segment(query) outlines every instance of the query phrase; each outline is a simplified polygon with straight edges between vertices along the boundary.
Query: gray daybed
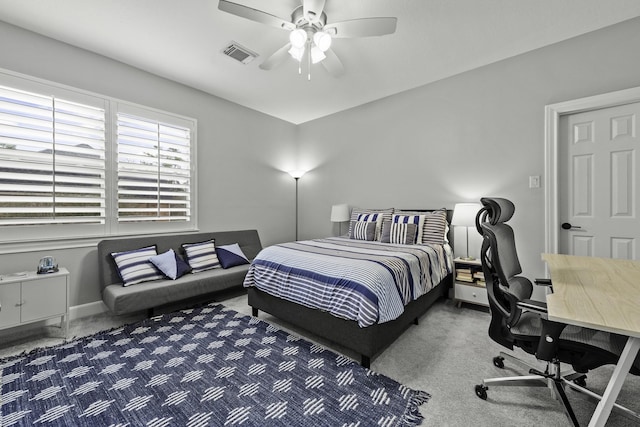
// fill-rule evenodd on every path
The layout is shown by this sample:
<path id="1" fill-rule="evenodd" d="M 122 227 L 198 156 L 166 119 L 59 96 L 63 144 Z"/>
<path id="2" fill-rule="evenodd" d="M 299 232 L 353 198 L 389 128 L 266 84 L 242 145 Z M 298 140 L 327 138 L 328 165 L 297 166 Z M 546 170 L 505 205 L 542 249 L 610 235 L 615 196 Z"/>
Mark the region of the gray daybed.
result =
<path id="1" fill-rule="evenodd" d="M 117 315 L 133 312 L 152 309 L 163 305 L 236 287 L 241 289 L 249 264 L 236 266 L 226 269 L 218 268 L 196 273 L 189 273 L 175 280 L 167 279 L 141 283 L 124 287 L 111 253 L 136 249 L 156 244 L 158 253 L 162 253 L 171 248 L 178 254 L 184 256 L 181 245 L 185 243 L 195 243 L 215 238 L 215 246 L 238 243 L 244 254 L 251 261 L 262 248 L 257 230 L 190 233 L 167 235 L 155 235 L 140 237 L 103 240 L 98 245 L 100 280 L 103 301 L 112 312 Z"/>

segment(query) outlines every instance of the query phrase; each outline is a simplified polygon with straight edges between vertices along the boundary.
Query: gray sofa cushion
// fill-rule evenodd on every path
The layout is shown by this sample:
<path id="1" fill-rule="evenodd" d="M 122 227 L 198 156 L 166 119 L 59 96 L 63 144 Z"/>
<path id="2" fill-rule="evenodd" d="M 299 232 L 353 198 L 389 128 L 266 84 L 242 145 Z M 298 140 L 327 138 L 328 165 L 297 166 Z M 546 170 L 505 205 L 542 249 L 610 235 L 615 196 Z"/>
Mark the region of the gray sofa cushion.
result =
<path id="1" fill-rule="evenodd" d="M 245 276 L 250 265 L 243 265 L 227 269 L 218 268 L 197 273 L 187 274 L 176 280 L 164 280 L 141 283 L 127 287 L 118 284 L 107 286 L 103 292 L 103 301 L 112 312 L 118 315 L 160 306 L 174 302 L 218 291 L 224 290 L 242 285 Z"/>

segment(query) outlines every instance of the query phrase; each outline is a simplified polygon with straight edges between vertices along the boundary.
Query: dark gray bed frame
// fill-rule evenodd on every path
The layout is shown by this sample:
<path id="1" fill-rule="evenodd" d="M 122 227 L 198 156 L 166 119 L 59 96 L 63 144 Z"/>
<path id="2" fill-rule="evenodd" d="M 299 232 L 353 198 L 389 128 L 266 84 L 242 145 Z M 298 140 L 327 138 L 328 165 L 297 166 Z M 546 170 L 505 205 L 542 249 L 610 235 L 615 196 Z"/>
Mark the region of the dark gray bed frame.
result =
<path id="1" fill-rule="evenodd" d="M 449 289 L 453 286 L 453 275 L 450 274 L 428 293 L 409 303 L 401 316 L 392 321 L 361 328 L 356 321 L 342 319 L 325 312 L 307 307 L 272 296 L 253 287 L 248 287 L 248 303 L 252 308 L 252 315 L 257 317 L 259 310 L 263 311 L 325 339 L 358 353 L 361 357 L 361 365 L 370 368 L 371 359 L 395 341 L 412 323 L 417 325 L 420 317 L 438 300 L 442 297 L 447 297 Z M 447 210 L 448 222 L 451 220 L 452 211 Z M 450 230 L 450 243 L 452 241 Z"/>

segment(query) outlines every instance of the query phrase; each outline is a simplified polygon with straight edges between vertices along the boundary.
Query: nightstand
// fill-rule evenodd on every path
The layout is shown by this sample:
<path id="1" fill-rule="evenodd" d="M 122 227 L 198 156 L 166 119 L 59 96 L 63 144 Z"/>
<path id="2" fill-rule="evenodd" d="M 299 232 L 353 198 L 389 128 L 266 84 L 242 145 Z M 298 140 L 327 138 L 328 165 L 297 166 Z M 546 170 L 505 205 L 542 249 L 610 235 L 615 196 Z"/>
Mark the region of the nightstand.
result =
<path id="1" fill-rule="evenodd" d="M 480 259 L 467 260 L 460 258 L 454 258 L 455 273 L 454 292 L 454 298 L 460 307 L 463 302 L 487 306 L 489 305 L 486 290 L 486 285 L 483 273 Z"/>

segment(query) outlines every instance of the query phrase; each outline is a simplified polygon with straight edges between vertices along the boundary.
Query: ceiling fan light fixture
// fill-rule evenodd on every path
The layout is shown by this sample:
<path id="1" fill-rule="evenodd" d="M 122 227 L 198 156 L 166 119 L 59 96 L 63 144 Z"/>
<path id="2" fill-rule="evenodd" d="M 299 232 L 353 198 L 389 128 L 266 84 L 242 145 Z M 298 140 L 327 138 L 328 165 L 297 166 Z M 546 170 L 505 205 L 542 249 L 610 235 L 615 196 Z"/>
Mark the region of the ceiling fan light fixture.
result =
<path id="1" fill-rule="evenodd" d="M 330 48 L 332 41 L 331 36 L 327 33 L 323 31 L 317 31 L 313 36 L 314 43 L 322 52 L 326 52 Z"/>
<path id="2" fill-rule="evenodd" d="M 320 62 L 326 58 L 326 56 L 322 50 L 318 47 L 314 45 L 311 49 L 311 62 L 314 64 Z"/>
<path id="3" fill-rule="evenodd" d="M 299 28 L 290 32 L 289 38 L 291 43 L 293 47 L 297 48 L 301 48 L 304 49 L 304 47 L 307 41 L 307 35 L 306 31 L 300 28 Z"/>
<path id="4" fill-rule="evenodd" d="M 298 61 L 301 61 L 305 51 L 304 45 L 300 48 L 296 47 L 292 45 L 288 52 L 292 57 Z"/>

